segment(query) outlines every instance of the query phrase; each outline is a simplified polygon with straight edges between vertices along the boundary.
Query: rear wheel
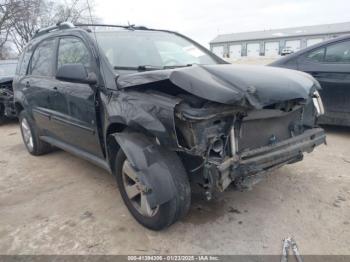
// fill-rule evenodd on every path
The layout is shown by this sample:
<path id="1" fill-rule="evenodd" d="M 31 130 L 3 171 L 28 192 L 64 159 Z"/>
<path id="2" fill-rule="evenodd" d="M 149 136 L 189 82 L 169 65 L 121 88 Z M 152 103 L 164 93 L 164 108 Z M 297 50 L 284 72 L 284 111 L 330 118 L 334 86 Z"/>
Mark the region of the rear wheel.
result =
<path id="1" fill-rule="evenodd" d="M 41 140 L 40 140 L 35 123 L 30 118 L 26 112 L 27 111 L 22 111 L 19 116 L 20 127 L 23 141 L 29 153 L 36 156 L 41 155 L 42 155 L 51 151 L 52 147 L 47 143 Z"/>
<path id="2" fill-rule="evenodd" d="M 5 114 L 4 105 L 2 104 L 0 104 L 0 125 L 4 123 L 3 122 L 5 121 Z"/>
<path id="3" fill-rule="evenodd" d="M 169 226 L 184 216 L 187 212 L 189 208 L 191 195 L 190 190 L 190 186 L 186 174 L 182 175 L 172 176 L 177 194 L 173 199 L 161 205 L 156 206 L 155 208 L 151 208 L 147 200 L 146 194 L 143 189 L 143 186 L 138 178 L 137 173 L 131 165 L 123 151 L 120 149 L 116 157 L 116 164 L 115 168 L 118 185 L 121 195 L 128 209 L 133 216 L 139 223 L 148 228 L 154 230 L 160 230 Z"/>

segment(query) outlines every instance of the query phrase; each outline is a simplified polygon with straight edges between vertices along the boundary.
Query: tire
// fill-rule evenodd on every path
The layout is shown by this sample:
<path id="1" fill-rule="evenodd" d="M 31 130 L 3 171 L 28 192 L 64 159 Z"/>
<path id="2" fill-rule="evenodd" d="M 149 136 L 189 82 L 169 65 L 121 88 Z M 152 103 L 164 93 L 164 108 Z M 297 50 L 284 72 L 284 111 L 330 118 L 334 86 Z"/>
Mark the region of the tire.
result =
<path id="1" fill-rule="evenodd" d="M 19 115 L 19 120 L 22 137 L 24 143 L 29 153 L 35 156 L 37 156 L 45 154 L 51 151 L 52 149 L 51 145 L 41 140 L 40 140 L 35 122 L 29 117 L 26 111 L 22 111 Z M 28 140 L 28 135 L 32 138 Z M 28 129 L 25 128 L 27 127 Z"/>
<path id="2" fill-rule="evenodd" d="M 120 193 L 124 202 L 132 216 L 141 224 L 147 228 L 153 230 L 161 230 L 171 225 L 186 215 L 189 209 L 191 201 L 191 192 L 189 182 L 185 171 L 178 173 L 182 175 L 174 175 L 172 178 L 174 182 L 176 192 L 176 197 L 169 201 L 161 205 L 156 207 L 151 216 L 142 214 L 135 206 L 135 203 L 129 197 L 126 191 L 126 187 L 124 179 L 123 168 L 128 161 L 126 156 L 122 150 L 120 149 L 116 156 L 115 167 L 115 173 Z"/>

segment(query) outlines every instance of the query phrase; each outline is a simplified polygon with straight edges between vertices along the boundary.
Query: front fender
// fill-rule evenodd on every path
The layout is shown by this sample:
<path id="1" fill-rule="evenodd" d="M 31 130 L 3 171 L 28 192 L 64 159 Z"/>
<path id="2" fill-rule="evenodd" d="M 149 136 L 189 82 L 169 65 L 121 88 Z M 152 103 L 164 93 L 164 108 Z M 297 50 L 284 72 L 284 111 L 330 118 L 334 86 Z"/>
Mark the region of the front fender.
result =
<path id="1" fill-rule="evenodd" d="M 180 159 L 175 152 L 168 150 L 152 141 L 146 136 L 140 133 L 132 132 L 123 132 L 121 133 L 116 133 L 112 135 L 116 140 L 127 157 L 131 165 L 136 171 L 140 180 L 146 187 L 148 192 L 146 195 L 152 209 L 153 208 L 169 201 L 175 197 L 177 193 L 173 177 L 177 175 L 181 172 L 186 172 Z"/>

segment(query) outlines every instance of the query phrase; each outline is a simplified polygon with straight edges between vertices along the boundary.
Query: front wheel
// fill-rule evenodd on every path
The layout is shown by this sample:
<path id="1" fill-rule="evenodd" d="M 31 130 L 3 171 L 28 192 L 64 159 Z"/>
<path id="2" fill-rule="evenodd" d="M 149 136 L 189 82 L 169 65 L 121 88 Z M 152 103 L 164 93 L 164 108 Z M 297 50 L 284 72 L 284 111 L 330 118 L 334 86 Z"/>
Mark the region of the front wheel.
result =
<path id="1" fill-rule="evenodd" d="M 189 208 L 191 199 L 190 186 L 186 174 L 174 176 L 171 178 L 174 180 L 175 190 L 177 193 L 173 199 L 161 205 L 159 205 L 152 209 L 149 204 L 146 196 L 143 190 L 143 186 L 138 178 L 137 174 L 131 165 L 123 151 L 119 150 L 116 159 L 115 167 L 117 180 L 119 189 L 124 202 L 132 216 L 141 224 L 146 227 L 153 230 L 160 230 L 165 228 L 174 223 L 185 215 Z"/>

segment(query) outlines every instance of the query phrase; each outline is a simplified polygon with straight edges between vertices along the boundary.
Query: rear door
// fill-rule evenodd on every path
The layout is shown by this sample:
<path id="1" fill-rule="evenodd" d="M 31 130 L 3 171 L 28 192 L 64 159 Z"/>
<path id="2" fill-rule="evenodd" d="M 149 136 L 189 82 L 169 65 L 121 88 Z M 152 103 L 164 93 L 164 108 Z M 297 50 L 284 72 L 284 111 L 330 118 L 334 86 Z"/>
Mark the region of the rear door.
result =
<path id="1" fill-rule="evenodd" d="M 350 40 L 330 44 L 311 51 L 299 59 L 298 64 L 298 69 L 311 74 L 320 82 L 322 89 L 320 92 L 326 109 L 326 116 L 337 118 L 341 118 L 350 113 Z"/>
<path id="2" fill-rule="evenodd" d="M 58 80 L 58 88 L 67 101 L 67 108 L 68 112 L 66 118 L 61 120 L 66 126 L 62 140 L 67 143 L 77 148 L 99 157 L 103 157 L 99 139 L 97 126 L 96 99 L 95 99 L 97 88 L 84 83 L 78 83 Z M 57 70 L 62 66 L 68 64 L 83 64 L 89 74 L 93 73 L 97 74 L 96 63 L 93 58 L 91 51 L 81 38 L 73 36 L 67 36 L 60 38 L 59 42 L 57 58 Z"/>
<path id="3" fill-rule="evenodd" d="M 50 39 L 44 40 L 37 45 L 31 57 L 27 74 L 21 79 L 19 84 L 25 94 L 27 102 L 36 123 L 42 132 L 43 135 L 48 135 L 52 136 L 55 129 L 54 125 L 51 122 L 51 117 L 54 113 L 57 106 L 63 107 L 65 102 L 64 97 L 56 96 L 56 92 L 54 84 L 53 70 L 55 58 L 55 52 L 58 39 L 52 38 Z"/>

